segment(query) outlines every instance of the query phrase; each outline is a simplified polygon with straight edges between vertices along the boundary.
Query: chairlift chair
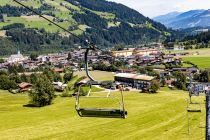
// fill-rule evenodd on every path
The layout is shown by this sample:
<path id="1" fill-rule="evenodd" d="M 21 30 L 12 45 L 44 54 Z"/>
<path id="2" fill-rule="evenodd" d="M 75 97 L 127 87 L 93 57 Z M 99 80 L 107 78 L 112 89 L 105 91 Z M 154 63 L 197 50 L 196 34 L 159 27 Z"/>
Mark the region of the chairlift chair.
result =
<path id="1" fill-rule="evenodd" d="M 91 84 L 90 89 L 87 95 L 85 96 L 80 96 L 81 90 L 82 87 L 87 85 L 88 84 L 84 84 L 79 86 L 79 89 L 76 96 L 76 105 L 75 107 L 77 112 L 80 117 L 98 117 L 115 118 L 126 118 L 127 116 L 127 111 L 125 111 L 124 106 L 124 101 L 122 91 L 121 92 L 122 101 L 121 103 L 119 99 L 112 96 L 110 96 L 110 92 L 108 92 L 107 96 L 93 96 L 90 94 L 92 85 Z M 105 98 L 110 99 L 110 98 L 119 100 L 118 101 L 120 106 L 119 109 L 103 108 L 81 108 L 80 105 L 80 98 Z"/>
<path id="2" fill-rule="evenodd" d="M 188 100 L 187 107 L 187 111 L 191 113 L 197 113 L 201 112 L 201 104 L 200 103 L 196 103 L 190 102 Z M 193 109 L 188 106 L 191 105 L 199 105 L 199 109 Z"/>
<path id="3" fill-rule="evenodd" d="M 88 61 L 87 57 L 90 50 L 95 50 L 95 48 L 89 47 L 91 48 L 86 48 L 85 57 L 85 68 L 86 74 L 90 80 L 91 81 L 85 84 L 80 85 L 78 91 L 76 95 L 76 103 L 75 108 L 77 112 L 80 117 L 97 117 L 114 118 L 126 118 L 127 116 L 127 111 L 125 110 L 124 101 L 124 97 L 122 91 L 123 91 L 121 88 L 121 101 L 118 99 L 120 106 L 118 109 L 106 108 L 81 108 L 80 105 L 80 98 L 108 98 L 106 99 L 112 98 L 116 98 L 112 96 L 111 97 L 109 92 L 107 95 L 108 96 L 91 96 L 90 94 L 92 86 L 97 85 L 101 85 L 102 82 L 97 81 L 92 78 L 89 73 L 88 68 Z M 88 84 L 90 87 L 90 89 L 87 96 L 80 96 L 81 94 L 81 90 L 83 86 L 87 86 Z"/>

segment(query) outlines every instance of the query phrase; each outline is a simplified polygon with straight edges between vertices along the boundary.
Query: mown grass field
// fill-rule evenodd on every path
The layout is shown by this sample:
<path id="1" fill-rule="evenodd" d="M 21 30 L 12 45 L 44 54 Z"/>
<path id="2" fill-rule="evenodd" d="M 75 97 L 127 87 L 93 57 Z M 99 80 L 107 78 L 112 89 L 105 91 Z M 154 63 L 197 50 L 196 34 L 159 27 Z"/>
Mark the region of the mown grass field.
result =
<path id="1" fill-rule="evenodd" d="M 197 49 L 183 50 L 172 50 L 168 51 L 170 50 L 164 52 L 167 53 L 173 53 L 184 52 L 188 52 L 191 54 L 186 56 L 187 57 L 210 57 L 210 52 L 209 54 L 210 50 L 209 48 L 204 48 L 202 49 Z M 196 54 L 197 53 L 199 54 Z"/>
<path id="2" fill-rule="evenodd" d="M 190 136 L 188 136 L 187 125 L 186 100 L 187 96 L 186 92 L 180 91 L 169 91 L 164 89 L 157 94 L 144 94 L 136 92 L 125 92 L 125 103 L 128 114 L 128 119 L 94 118 L 80 118 L 74 109 L 75 98 L 65 98 L 57 97 L 52 105 L 41 108 L 36 108 L 24 107 L 28 102 L 28 96 L 23 94 L 11 94 L 5 91 L 0 91 L 0 140 L 14 139 L 16 140 L 35 139 L 71 139 L 80 140 L 87 139 L 85 140 L 102 139 L 106 140 L 109 139 L 120 139 L 163 140 L 186 140 L 190 137 L 191 140 L 200 140 L 204 139 L 204 134 L 205 130 L 204 128 L 205 112 L 204 105 L 202 105 L 202 113 L 190 114 Z M 115 106 L 115 102 L 86 100 L 84 103 L 90 106 L 100 106 L 104 105 Z M 193 100 L 199 100 L 199 102 L 203 102 L 204 97 L 197 97 Z M 111 94 L 117 94 L 116 92 Z"/>
<path id="3" fill-rule="evenodd" d="M 114 80 L 113 76 L 115 75 L 115 74 L 111 72 L 100 71 L 94 70 L 96 71 L 90 71 L 90 75 L 92 75 L 94 79 L 95 78 L 97 80 L 104 80 L 102 81 L 109 80 Z M 76 72 L 73 74 L 80 76 L 78 77 L 86 76 L 86 75 L 85 71 L 78 71 L 80 72 Z"/>
<path id="4" fill-rule="evenodd" d="M 184 52 L 188 52 L 189 54 L 190 55 L 182 56 L 183 61 L 189 61 L 197 65 L 198 65 L 199 68 L 204 69 L 206 68 L 210 68 L 210 50 L 209 48 L 205 48 L 203 49 L 195 49 L 189 50 L 175 51 L 171 51 L 169 52 L 171 53 Z M 186 66 L 190 66 L 188 65 L 183 65 Z M 165 52 L 168 53 L 169 51 Z"/>
<path id="5" fill-rule="evenodd" d="M 202 69 L 206 68 L 210 68 L 210 57 L 183 57 L 183 61 L 189 61 L 195 64 L 200 68 Z"/>

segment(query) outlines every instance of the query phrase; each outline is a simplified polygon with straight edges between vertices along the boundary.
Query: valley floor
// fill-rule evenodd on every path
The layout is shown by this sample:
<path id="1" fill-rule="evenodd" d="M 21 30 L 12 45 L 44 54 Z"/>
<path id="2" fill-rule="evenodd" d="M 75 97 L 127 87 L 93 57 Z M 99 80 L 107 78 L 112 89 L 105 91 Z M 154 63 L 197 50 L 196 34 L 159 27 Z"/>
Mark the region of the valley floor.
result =
<path id="1" fill-rule="evenodd" d="M 173 90 L 169 92 L 169 89 L 160 89 L 159 94 L 145 94 L 137 92 L 125 92 L 125 96 L 126 108 L 128 112 L 128 119 L 94 118 L 80 118 L 77 114 L 74 108 L 75 100 L 74 98 L 65 98 L 57 97 L 55 100 L 53 105 L 41 108 L 36 108 L 24 107 L 28 102 L 28 96 L 23 94 L 18 94 L 14 95 L 9 93 L 6 91 L 0 91 L 0 140 L 14 139 L 19 140 L 32 139 L 36 140 L 41 139 L 73 139 L 77 140 L 82 139 L 90 140 L 97 139 L 120 139 L 163 140 L 186 140 L 190 137 L 190 140 L 200 140 L 204 139 L 205 134 L 205 111 L 204 104 L 201 105 L 202 113 L 189 114 L 190 130 L 190 135 L 188 135 L 188 122 L 186 108 L 187 93 L 182 91 Z M 193 100 L 195 101 L 204 103 L 204 97 L 194 97 Z M 93 105 L 107 105 L 107 101 L 96 101 Z M 83 102 L 89 105 L 94 102 L 88 100 Z M 110 102 L 109 105 L 115 105 L 115 103 Z M 119 93 L 112 93 L 117 95 Z"/>

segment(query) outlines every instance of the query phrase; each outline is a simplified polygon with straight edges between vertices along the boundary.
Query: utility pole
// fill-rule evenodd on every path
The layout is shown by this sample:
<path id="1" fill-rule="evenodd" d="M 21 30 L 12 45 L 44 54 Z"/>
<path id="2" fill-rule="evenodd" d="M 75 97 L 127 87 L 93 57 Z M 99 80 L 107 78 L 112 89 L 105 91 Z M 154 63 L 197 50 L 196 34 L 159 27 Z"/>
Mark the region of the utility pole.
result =
<path id="1" fill-rule="evenodd" d="M 206 135 L 206 139 L 205 137 L 206 140 L 210 140 L 210 136 L 209 131 L 210 133 L 209 122 L 210 112 L 209 107 L 210 103 L 209 98 L 209 96 L 206 96 L 206 133 L 205 131 Z"/>

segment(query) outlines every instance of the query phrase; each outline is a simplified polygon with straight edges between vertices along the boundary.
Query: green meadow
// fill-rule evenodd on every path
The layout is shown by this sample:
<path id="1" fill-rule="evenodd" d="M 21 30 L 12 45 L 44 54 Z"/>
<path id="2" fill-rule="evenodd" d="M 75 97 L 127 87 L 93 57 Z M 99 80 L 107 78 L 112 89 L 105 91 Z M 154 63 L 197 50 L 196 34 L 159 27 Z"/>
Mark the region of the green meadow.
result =
<path id="1" fill-rule="evenodd" d="M 209 68 L 210 68 L 210 57 L 183 57 L 183 61 L 189 61 L 195 64 L 200 68 L 202 69 Z"/>
<path id="2" fill-rule="evenodd" d="M 188 139 L 195 140 L 200 140 L 204 139 L 205 113 L 204 104 L 201 105 L 202 112 L 189 114 L 190 129 L 190 133 L 188 136 L 188 122 L 186 108 L 186 98 L 188 97 L 186 92 L 174 90 L 170 91 L 169 89 L 161 89 L 158 94 L 145 94 L 137 92 L 124 92 L 125 98 L 125 105 L 128 112 L 128 119 L 97 118 L 82 118 L 78 116 L 75 110 L 75 98 L 66 97 L 68 98 L 57 97 L 54 101 L 52 105 L 41 108 L 29 107 L 25 107 L 28 103 L 29 99 L 27 94 L 12 94 L 5 91 L 0 91 L 0 139 L 3 140 L 12 139 L 19 140 L 32 139 L 36 140 L 51 139 L 70 139 L 81 140 L 85 139 L 87 140 L 100 139 L 104 140 L 116 138 L 117 139 L 126 139 L 157 140 L 184 140 Z M 90 107 L 94 106 L 119 107 L 118 102 L 107 100 L 99 100 L 95 99 L 93 100 L 83 100 L 84 105 Z M 194 97 L 194 101 L 203 103 L 204 97 Z M 117 96 L 119 92 L 115 92 L 111 95 Z"/>

